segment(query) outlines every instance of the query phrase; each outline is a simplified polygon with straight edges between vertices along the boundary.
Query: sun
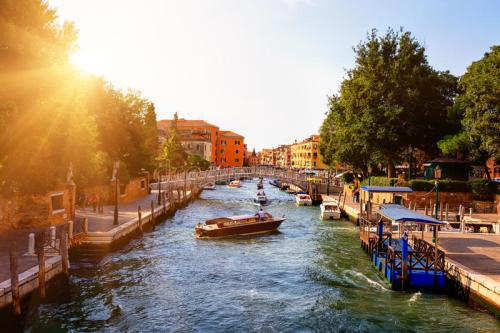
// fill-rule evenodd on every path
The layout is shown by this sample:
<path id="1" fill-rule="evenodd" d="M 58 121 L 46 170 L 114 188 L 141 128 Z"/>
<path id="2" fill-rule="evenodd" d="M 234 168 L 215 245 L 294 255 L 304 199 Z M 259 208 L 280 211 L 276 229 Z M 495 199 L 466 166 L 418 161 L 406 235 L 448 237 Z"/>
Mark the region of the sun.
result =
<path id="1" fill-rule="evenodd" d="M 99 56 L 93 53 L 85 51 L 81 49 L 74 53 L 70 57 L 70 62 L 78 67 L 83 71 L 94 74 L 103 74 L 103 70 L 104 70 L 102 62 Z"/>

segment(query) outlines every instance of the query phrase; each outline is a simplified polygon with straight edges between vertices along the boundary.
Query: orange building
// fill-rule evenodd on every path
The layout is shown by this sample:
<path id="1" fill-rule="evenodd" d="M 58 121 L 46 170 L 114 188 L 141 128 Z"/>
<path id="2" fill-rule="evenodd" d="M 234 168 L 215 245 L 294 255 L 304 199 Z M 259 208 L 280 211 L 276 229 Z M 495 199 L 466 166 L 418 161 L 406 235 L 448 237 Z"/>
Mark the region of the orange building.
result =
<path id="1" fill-rule="evenodd" d="M 209 161 L 214 165 L 221 167 L 238 167 L 242 166 L 245 158 L 245 150 L 244 137 L 231 131 L 220 131 L 218 126 L 209 123 L 203 120 L 187 120 L 180 117 L 177 121 L 177 128 L 180 135 L 180 141 L 188 153 L 196 153 Z M 160 144 L 167 136 L 171 126 L 172 120 L 160 120 L 157 124 L 159 132 Z M 210 154 L 200 152 L 206 149 L 210 149 Z M 210 145 L 204 143 L 204 141 L 210 143 Z"/>
<path id="2" fill-rule="evenodd" d="M 188 120 L 181 118 L 177 120 L 177 126 L 181 139 L 180 139 L 185 147 L 188 141 L 192 141 L 192 138 L 196 136 L 199 137 L 203 136 L 210 140 L 211 146 L 210 148 L 211 152 L 209 161 L 214 164 L 216 164 L 218 135 L 219 135 L 219 127 L 202 120 Z M 172 120 L 160 120 L 157 125 L 159 132 L 160 141 L 167 136 L 171 126 Z"/>
<path id="3" fill-rule="evenodd" d="M 222 167 L 242 167 L 244 160 L 245 156 L 244 137 L 234 132 L 230 131 L 220 131 L 218 139 L 219 149 L 217 153 L 217 158 L 216 165 Z"/>

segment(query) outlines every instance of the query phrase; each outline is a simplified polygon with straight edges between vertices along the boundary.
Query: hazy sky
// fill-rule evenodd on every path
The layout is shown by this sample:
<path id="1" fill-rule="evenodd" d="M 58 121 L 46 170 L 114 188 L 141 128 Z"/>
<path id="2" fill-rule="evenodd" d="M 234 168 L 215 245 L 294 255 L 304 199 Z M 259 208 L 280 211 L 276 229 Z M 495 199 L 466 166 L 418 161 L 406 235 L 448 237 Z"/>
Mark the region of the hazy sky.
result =
<path id="1" fill-rule="evenodd" d="M 425 45 L 431 65 L 440 70 L 449 69 L 453 74 L 460 75 L 472 61 L 481 58 L 491 45 L 500 43 L 500 1 L 400 1 L 376 1 L 266 0 L 172 1 L 150 0 L 50 0 L 50 4 L 57 8 L 61 19 L 74 21 L 80 31 L 79 50 L 72 60 L 85 70 L 105 77 L 118 87 L 137 89 L 155 103 L 158 119 L 171 118 L 174 112 L 187 119 L 204 119 L 217 125 L 222 129 L 235 131 L 245 136 L 249 149 L 270 147 L 304 138 L 318 131 L 327 110 L 327 96 L 337 91 L 346 69 L 353 67 L 354 57 L 352 47 L 365 39 L 367 32 L 375 27 L 384 33 L 387 27 L 404 27 Z"/>

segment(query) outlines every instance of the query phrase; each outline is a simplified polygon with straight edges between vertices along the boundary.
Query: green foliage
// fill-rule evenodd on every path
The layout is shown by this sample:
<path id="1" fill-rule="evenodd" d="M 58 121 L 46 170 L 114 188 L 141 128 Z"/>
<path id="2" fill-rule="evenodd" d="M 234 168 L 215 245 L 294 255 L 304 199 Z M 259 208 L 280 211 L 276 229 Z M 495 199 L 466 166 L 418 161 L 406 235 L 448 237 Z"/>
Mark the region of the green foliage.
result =
<path id="1" fill-rule="evenodd" d="M 421 180 L 411 180 L 410 179 L 409 184 L 413 191 L 427 191 L 425 192 L 432 190 L 434 187 L 434 183 L 433 181 Z"/>
<path id="2" fill-rule="evenodd" d="M 468 183 L 476 199 L 485 200 L 491 200 L 496 193 L 499 193 L 500 187 L 500 183 L 496 182 L 488 181 L 484 179 L 476 179 L 478 180 L 473 180 Z"/>
<path id="3" fill-rule="evenodd" d="M 464 156 L 468 155 L 470 151 L 474 149 L 472 144 L 469 139 L 468 135 L 464 131 L 460 131 L 460 132 L 446 136 L 441 140 L 437 144 L 439 148 L 444 155 L 455 157 L 459 153 Z"/>
<path id="4" fill-rule="evenodd" d="M 370 177 L 370 181 L 367 180 L 369 179 L 364 179 L 362 183 L 362 185 L 367 185 L 369 184 L 373 186 L 397 186 L 398 178 L 378 177 Z"/>
<path id="5" fill-rule="evenodd" d="M 207 170 L 210 168 L 211 164 L 210 162 L 204 159 L 198 155 L 189 155 L 187 159 L 188 165 L 191 168 L 198 168 L 203 171 Z"/>
<path id="6" fill-rule="evenodd" d="M 184 149 L 180 142 L 179 136 L 177 128 L 177 122 L 178 116 L 175 112 L 174 118 L 171 124 L 171 128 L 169 129 L 168 136 L 163 144 L 159 155 L 156 160 L 163 161 L 167 161 L 169 164 L 169 168 L 172 170 L 178 171 L 183 169 L 187 166 L 188 160 L 187 161 L 188 155 Z"/>
<path id="7" fill-rule="evenodd" d="M 366 174 L 367 164 L 371 161 L 387 162 L 390 166 L 400 160 L 403 152 L 407 147 L 419 148 L 427 152 L 436 151 L 436 143 L 443 133 L 447 134 L 449 130 L 446 124 L 447 110 L 453 103 L 456 92 L 457 79 L 447 72 L 437 72 L 428 64 L 424 48 L 407 32 L 395 32 L 389 29 L 385 35 L 379 37 L 374 29 L 364 43 L 360 43 L 354 50 L 356 54 L 356 66 L 347 73 L 347 77 L 341 84 L 340 95 L 330 97 L 329 104 L 330 109 L 320 131 L 321 141 L 320 150 L 327 163 L 337 162 L 345 163 Z"/>
<path id="8" fill-rule="evenodd" d="M 42 193 L 63 185 L 70 163 L 73 167 L 75 181 L 79 187 L 108 182 L 111 176 L 111 162 L 119 158 L 124 164 L 124 178 L 128 178 L 127 174 L 136 176 L 142 167 L 151 168 L 157 151 L 156 118 L 153 105 L 136 92 L 121 93 L 102 80 L 82 75 L 68 63 L 68 57 L 76 47 L 77 34 L 72 23 L 58 23 L 55 9 L 50 8 L 46 1 L 39 0 L 21 1 L 5 0 L 0 3 L 0 193 L 18 192 L 27 194 Z"/>
<path id="9" fill-rule="evenodd" d="M 500 46 L 496 45 L 480 60 L 472 63 L 468 68 L 466 72 L 460 79 L 459 85 L 462 92 L 459 96 L 458 100 L 465 110 L 462 123 L 469 138 L 475 147 L 485 155 L 500 161 Z M 482 155 L 479 151 L 475 155 Z"/>
<path id="10" fill-rule="evenodd" d="M 345 172 L 347 173 L 342 174 L 341 178 L 344 183 L 349 184 L 354 182 L 354 174 L 350 172 Z"/>

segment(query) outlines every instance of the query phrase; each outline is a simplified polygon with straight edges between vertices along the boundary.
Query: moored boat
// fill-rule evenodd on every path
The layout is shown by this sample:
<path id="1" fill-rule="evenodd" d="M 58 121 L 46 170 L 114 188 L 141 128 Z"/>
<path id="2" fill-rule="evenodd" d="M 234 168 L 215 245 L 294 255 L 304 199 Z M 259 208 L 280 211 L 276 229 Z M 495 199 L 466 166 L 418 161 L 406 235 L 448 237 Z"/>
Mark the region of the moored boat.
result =
<path id="1" fill-rule="evenodd" d="M 335 202 L 325 202 L 320 205 L 321 215 L 322 219 L 324 220 L 333 219 L 331 220 L 336 220 L 340 219 L 341 215 L 341 212 L 339 207 L 337 203 Z"/>
<path id="2" fill-rule="evenodd" d="M 296 204 L 299 206 L 310 206 L 312 205 L 312 201 L 311 197 L 307 194 L 303 193 L 299 193 L 295 196 Z"/>
<path id="3" fill-rule="evenodd" d="M 203 190 L 215 190 L 216 188 L 215 184 L 213 183 L 208 183 L 204 185 Z"/>
<path id="4" fill-rule="evenodd" d="M 238 180 L 234 180 L 230 182 L 228 186 L 232 188 L 237 188 L 241 187 L 241 182 Z"/>
<path id="5" fill-rule="evenodd" d="M 244 215 L 227 217 L 223 217 L 207 220 L 204 224 L 198 223 L 195 227 L 195 236 L 198 238 L 212 238 L 242 235 L 248 235 L 272 232 L 276 230 L 285 219 L 285 217 L 277 218 L 273 217 L 270 213 L 266 212 L 264 217 L 259 217 L 259 215 Z"/>

